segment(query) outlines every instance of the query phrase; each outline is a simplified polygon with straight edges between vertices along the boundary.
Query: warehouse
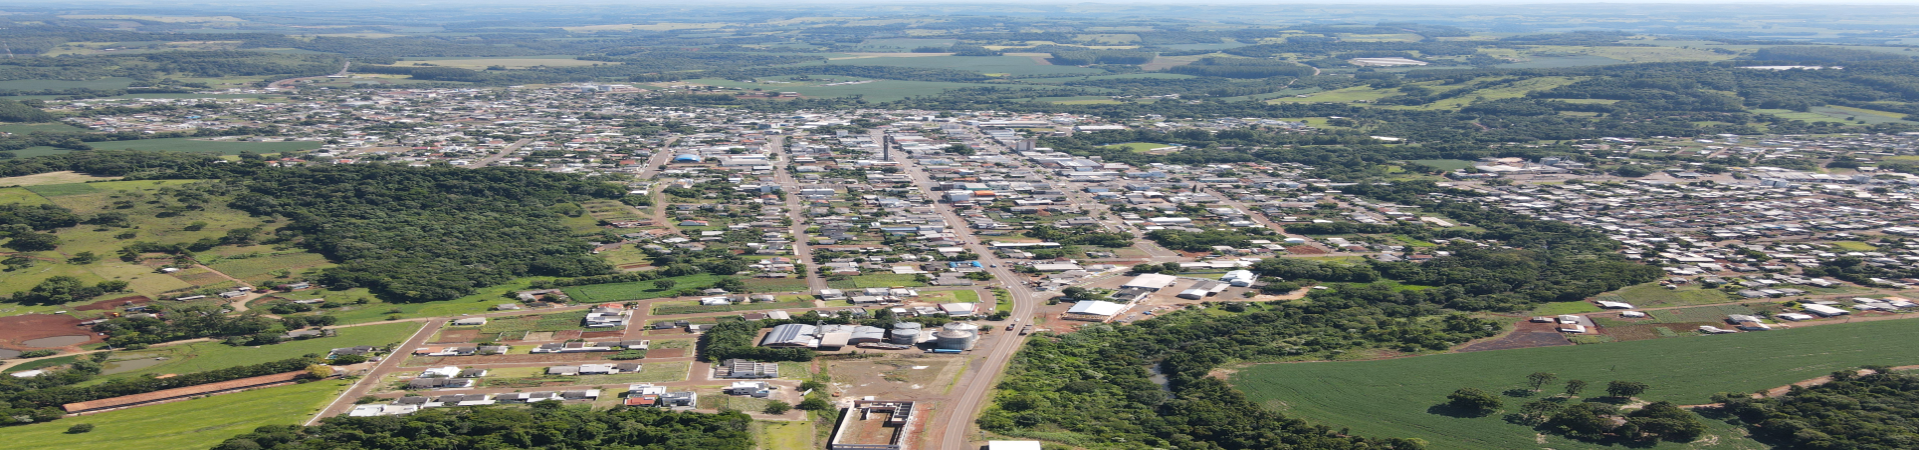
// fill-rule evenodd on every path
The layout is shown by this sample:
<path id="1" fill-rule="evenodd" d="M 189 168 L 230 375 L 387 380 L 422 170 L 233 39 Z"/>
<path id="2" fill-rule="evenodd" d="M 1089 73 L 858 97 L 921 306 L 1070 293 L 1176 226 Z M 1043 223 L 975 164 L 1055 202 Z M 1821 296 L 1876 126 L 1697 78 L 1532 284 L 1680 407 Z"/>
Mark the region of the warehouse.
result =
<path id="1" fill-rule="evenodd" d="M 1062 319 L 1071 320 L 1098 321 L 1106 321 L 1127 309 L 1125 305 L 1111 302 L 1087 300 L 1077 303 L 1062 315 Z"/>
<path id="2" fill-rule="evenodd" d="M 1138 288 L 1152 290 L 1156 291 L 1169 286 L 1177 280 L 1176 276 L 1163 274 L 1143 274 L 1135 277 L 1121 286 L 1123 288 Z"/>

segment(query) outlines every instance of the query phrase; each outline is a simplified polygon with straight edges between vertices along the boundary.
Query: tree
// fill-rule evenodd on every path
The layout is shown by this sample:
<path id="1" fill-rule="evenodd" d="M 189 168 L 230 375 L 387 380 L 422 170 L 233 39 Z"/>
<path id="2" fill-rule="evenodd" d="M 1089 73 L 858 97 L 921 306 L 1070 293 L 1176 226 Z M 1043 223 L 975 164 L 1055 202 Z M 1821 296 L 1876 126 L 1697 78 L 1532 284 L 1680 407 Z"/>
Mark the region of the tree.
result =
<path id="1" fill-rule="evenodd" d="M 993 279 L 993 276 L 989 273 L 982 271 L 978 272 L 969 272 L 964 277 L 970 280 L 983 281 L 988 281 Z"/>
<path id="2" fill-rule="evenodd" d="M 1540 391 L 1546 385 L 1557 379 L 1557 375 L 1553 373 L 1541 372 L 1536 372 L 1527 376 L 1527 382 L 1533 391 Z"/>
<path id="3" fill-rule="evenodd" d="M 1583 380 L 1573 379 L 1575 380 L 1570 380 L 1566 383 L 1565 394 L 1569 397 L 1574 397 L 1584 390 L 1588 383 Z"/>
<path id="4" fill-rule="evenodd" d="M 824 411 L 832 408 L 832 404 L 822 398 L 816 397 L 809 397 L 796 406 L 799 409 L 810 411 Z"/>
<path id="5" fill-rule="evenodd" d="M 1135 265 L 1131 269 L 1131 271 L 1137 274 L 1156 273 L 1160 270 L 1159 266 L 1149 263 L 1143 263 Z"/>
<path id="6" fill-rule="evenodd" d="M 332 365 L 348 365 L 366 362 L 368 359 L 365 355 L 350 354 L 348 355 L 341 355 L 335 356 L 331 362 Z"/>
<path id="7" fill-rule="evenodd" d="M 55 249 L 60 241 L 55 234 L 26 232 L 14 235 L 6 246 L 22 252 L 47 251 Z"/>
<path id="8" fill-rule="evenodd" d="M 811 391 L 826 389 L 826 384 L 818 381 L 808 380 L 801 383 L 799 387 L 800 391 Z"/>
<path id="9" fill-rule="evenodd" d="M 91 264 L 99 260 L 99 256 L 90 251 L 82 251 L 75 254 L 66 261 L 70 264 L 81 265 Z"/>
<path id="10" fill-rule="evenodd" d="M 669 290 L 677 285 L 677 281 L 669 279 L 660 279 L 654 281 L 653 284 L 658 290 Z"/>
<path id="11" fill-rule="evenodd" d="M 763 412 L 767 414 L 772 414 L 776 415 L 783 414 L 794 408 L 791 405 L 783 401 L 772 401 L 765 406 Z"/>
<path id="12" fill-rule="evenodd" d="M 1523 404 L 1520 409 L 1519 416 L 1523 423 L 1530 425 L 1537 425 L 1543 423 L 1562 408 L 1562 404 L 1554 399 L 1539 399 Z"/>
<path id="13" fill-rule="evenodd" d="M 1476 388 L 1461 388 L 1448 396 L 1448 406 L 1460 411 L 1471 413 L 1477 416 L 1488 414 L 1502 406 L 1501 400 L 1492 394 Z"/>
<path id="14" fill-rule="evenodd" d="M 330 377 L 334 374 L 333 369 L 329 366 L 317 364 L 309 365 L 306 369 L 307 375 L 316 379 L 322 379 Z"/>
<path id="15" fill-rule="evenodd" d="M 1628 398 L 1639 394 L 1645 391 L 1649 387 L 1645 383 L 1622 381 L 1611 381 L 1607 387 L 1607 392 L 1611 397 L 1622 398 Z"/>

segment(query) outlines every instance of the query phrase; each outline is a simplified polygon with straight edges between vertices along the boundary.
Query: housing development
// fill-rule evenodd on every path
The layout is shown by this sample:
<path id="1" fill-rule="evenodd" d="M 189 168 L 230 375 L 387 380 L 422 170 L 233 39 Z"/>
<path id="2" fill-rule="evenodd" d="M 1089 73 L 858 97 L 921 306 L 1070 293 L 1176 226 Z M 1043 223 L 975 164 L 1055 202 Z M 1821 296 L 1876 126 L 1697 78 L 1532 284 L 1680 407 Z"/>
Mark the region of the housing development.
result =
<path id="1" fill-rule="evenodd" d="M 943 45 L 893 49 L 871 38 L 807 34 L 783 45 L 829 56 L 815 65 L 767 43 L 600 49 L 564 59 L 483 57 L 464 79 L 421 47 L 294 63 L 314 66 L 273 76 L 145 78 L 118 95 L 3 93 L 1 132 L 0 229 L 0 420 L 28 448 L 88 448 L 155 437 L 130 448 L 665 448 L 866 450 L 1035 449 L 1902 448 L 1916 443 L 1911 401 L 1920 320 L 1920 132 L 1887 110 L 1916 100 L 1876 64 L 1912 64 L 1912 32 L 1881 44 L 1821 41 L 1847 52 L 1908 53 L 1823 62 L 1796 43 L 1716 36 L 1709 67 L 1647 50 L 1629 76 L 1521 66 L 1518 58 L 1597 58 L 1591 49 L 1653 49 L 1665 37 L 1562 30 L 1537 35 L 1408 23 L 1300 25 L 1320 36 L 1212 21 L 1189 32 L 1226 33 L 1179 53 L 1152 27 L 1021 20 L 1020 26 L 963 20 Z M 1103 94 L 1067 96 L 1031 86 L 1036 73 L 987 73 L 998 86 L 939 86 L 938 96 L 868 101 L 884 83 L 959 83 L 892 65 L 776 74 L 857 59 L 974 57 L 1076 68 L 1057 85 Z M 831 20 L 806 17 L 736 25 L 621 24 L 612 31 L 699 35 Z M 1858 69 L 1826 104 L 1791 104 L 1776 90 Z M 834 25 L 835 33 L 899 31 L 898 43 L 925 43 L 935 19 Z M 287 54 L 326 39 L 387 39 L 325 34 L 192 51 Z M 86 55 L 155 46 L 74 40 L 45 51 Z M 564 38 L 472 37 L 532 49 Z M 582 76 L 652 62 L 696 68 Z M 1785 117 L 1814 113 L 1872 116 L 1814 123 Z M 205 423 L 208 436 L 189 436 L 171 419 Z M 769 62 L 718 67 L 719 53 Z"/>

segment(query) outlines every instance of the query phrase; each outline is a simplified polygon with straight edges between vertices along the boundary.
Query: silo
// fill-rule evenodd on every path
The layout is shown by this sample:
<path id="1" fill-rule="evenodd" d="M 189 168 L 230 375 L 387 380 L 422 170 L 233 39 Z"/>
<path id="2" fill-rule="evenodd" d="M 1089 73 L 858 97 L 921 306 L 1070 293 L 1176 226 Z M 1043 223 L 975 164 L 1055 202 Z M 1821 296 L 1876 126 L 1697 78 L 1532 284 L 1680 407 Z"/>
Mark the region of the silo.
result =
<path id="1" fill-rule="evenodd" d="M 937 348 L 955 350 L 969 350 L 973 348 L 978 338 L 978 326 L 967 323 L 955 322 L 944 325 L 934 336 Z"/>
<path id="2" fill-rule="evenodd" d="M 893 325 L 890 338 L 890 343 L 901 345 L 915 345 L 922 330 L 921 324 L 913 322 L 898 322 Z"/>

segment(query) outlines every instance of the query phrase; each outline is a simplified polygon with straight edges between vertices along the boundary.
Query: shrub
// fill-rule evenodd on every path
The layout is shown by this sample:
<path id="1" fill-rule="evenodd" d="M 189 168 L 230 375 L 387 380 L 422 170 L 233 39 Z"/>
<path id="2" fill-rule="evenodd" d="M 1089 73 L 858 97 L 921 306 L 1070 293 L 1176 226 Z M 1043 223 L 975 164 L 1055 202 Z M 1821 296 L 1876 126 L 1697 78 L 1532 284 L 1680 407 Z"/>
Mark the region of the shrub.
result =
<path id="1" fill-rule="evenodd" d="M 87 423 L 83 423 L 79 424 L 75 424 L 68 428 L 67 433 L 70 434 L 75 434 L 88 433 L 94 429 L 94 425 Z"/>
<path id="2" fill-rule="evenodd" d="M 773 401 L 766 405 L 762 412 L 769 414 L 783 414 L 794 408 L 791 405 L 783 401 Z"/>

